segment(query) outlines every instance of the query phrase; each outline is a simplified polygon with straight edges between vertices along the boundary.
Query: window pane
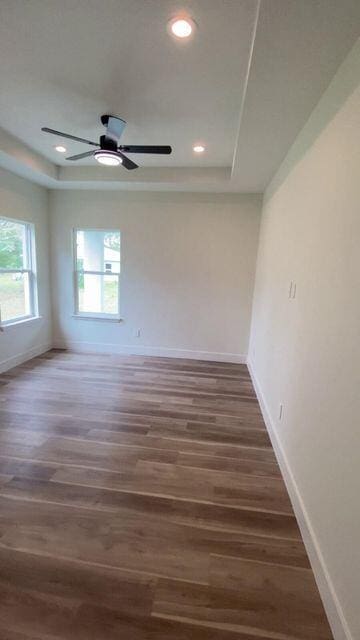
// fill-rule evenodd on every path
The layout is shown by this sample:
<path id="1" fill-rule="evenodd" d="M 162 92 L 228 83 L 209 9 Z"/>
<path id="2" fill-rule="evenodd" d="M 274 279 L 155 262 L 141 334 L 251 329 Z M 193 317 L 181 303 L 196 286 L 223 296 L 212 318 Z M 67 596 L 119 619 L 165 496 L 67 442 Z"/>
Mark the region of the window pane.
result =
<path id="1" fill-rule="evenodd" d="M 109 271 L 115 273 L 120 273 L 120 232 L 111 232 L 105 232 L 104 237 L 104 271 Z"/>
<path id="2" fill-rule="evenodd" d="M 120 231 L 84 230 L 77 230 L 76 235 L 76 261 L 78 270 L 84 269 L 86 271 L 105 271 L 111 273 L 120 273 Z"/>
<path id="3" fill-rule="evenodd" d="M 91 313 L 112 314 L 118 315 L 118 275 L 102 275 L 84 274 L 80 273 L 78 276 L 78 308 L 79 312 Z"/>
<path id="4" fill-rule="evenodd" d="M 31 309 L 29 291 L 29 277 L 28 273 L 23 274 L 19 273 L 14 273 L 8 274 L 4 273 L 0 273 L 0 296 L 1 318 L 2 322 L 30 315 L 30 307 Z"/>
<path id="5" fill-rule="evenodd" d="M 76 233 L 76 268 L 81 271 L 84 267 L 84 262 L 83 258 L 84 252 L 84 236 L 83 231 L 78 230 Z"/>
<path id="6" fill-rule="evenodd" d="M 26 261 L 26 225 L 22 223 L 18 223 L 3 219 L 0 219 L 0 268 L 13 269 L 18 269 L 27 268 Z"/>

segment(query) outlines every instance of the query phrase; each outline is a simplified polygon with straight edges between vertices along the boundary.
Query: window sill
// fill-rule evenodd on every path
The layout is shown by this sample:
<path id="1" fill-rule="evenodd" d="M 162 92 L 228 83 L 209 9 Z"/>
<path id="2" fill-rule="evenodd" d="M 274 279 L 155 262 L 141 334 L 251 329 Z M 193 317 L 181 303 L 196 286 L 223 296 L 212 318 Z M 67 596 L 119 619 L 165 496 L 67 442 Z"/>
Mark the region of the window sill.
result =
<path id="1" fill-rule="evenodd" d="M 94 316 L 90 316 L 78 314 L 72 314 L 72 317 L 80 320 L 93 321 L 98 321 L 115 323 L 119 323 L 123 322 L 123 318 L 119 317 L 113 317 L 115 318 L 110 317 Z"/>
<path id="2" fill-rule="evenodd" d="M 36 322 L 43 319 L 43 317 L 41 316 L 33 316 L 29 317 L 12 321 L 0 324 L 0 330 L 4 330 L 8 328 L 26 324 Z"/>

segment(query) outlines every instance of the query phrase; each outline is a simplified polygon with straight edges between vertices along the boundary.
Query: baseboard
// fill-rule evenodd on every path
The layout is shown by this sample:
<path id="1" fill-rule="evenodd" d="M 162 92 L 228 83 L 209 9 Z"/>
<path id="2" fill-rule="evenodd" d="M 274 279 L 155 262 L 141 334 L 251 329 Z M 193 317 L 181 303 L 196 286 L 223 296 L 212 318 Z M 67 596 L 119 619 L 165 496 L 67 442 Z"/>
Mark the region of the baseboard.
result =
<path id="1" fill-rule="evenodd" d="M 21 364 L 51 349 L 53 344 L 47 343 L 45 344 L 39 345 L 21 353 L 19 353 L 11 357 L 0 362 L 0 373 L 4 373 L 4 372 Z"/>
<path id="2" fill-rule="evenodd" d="M 324 606 L 335 640 L 354 640 L 348 626 L 329 574 L 308 514 L 285 452 L 280 441 L 274 421 L 271 416 L 265 397 L 255 373 L 253 364 L 248 360 L 247 365 L 260 406 L 265 423 L 287 488 L 314 574 Z"/>
<path id="3" fill-rule="evenodd" d="M 123 345 L 104 343 L 97 343 L 77 341 L 71 341 L 55 340 L 53 347 L 68 349 L 75 352 L 104 353 L 118 354 L 162 357 L 179 358 L 212 361 L 246 364 L 248 357 L 244 354 L 239 354 L 182 349 L 171 348 L 127 345 Z"/>

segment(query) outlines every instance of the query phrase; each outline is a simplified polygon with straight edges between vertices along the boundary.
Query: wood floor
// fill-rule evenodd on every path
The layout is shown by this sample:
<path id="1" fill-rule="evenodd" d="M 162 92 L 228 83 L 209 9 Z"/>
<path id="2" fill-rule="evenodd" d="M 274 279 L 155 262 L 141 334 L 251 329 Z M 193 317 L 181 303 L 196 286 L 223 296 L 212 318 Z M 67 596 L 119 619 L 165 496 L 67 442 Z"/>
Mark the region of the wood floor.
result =
<path id="1" fill-rule="evenodd" d="M 0 376 L 0 640 L 328 640 L 332 638 L 293 512 L 268 437 L 246 367 L 241 365 L 154 358 L 84 355 L 52 351 Z"/>

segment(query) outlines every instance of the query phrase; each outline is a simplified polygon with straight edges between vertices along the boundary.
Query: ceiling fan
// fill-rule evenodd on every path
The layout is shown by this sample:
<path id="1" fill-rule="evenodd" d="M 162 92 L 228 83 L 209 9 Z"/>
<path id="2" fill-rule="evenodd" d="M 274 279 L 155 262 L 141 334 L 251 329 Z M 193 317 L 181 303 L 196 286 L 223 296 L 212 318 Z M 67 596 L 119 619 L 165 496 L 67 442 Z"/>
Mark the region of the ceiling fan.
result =
<path id="1" fill-rule="evenodd" d="M 126 122 L 117 116 L 105 115 L 101 115 L 101 122 L 106 128 L 106 133 L 100 136 L 99 143 L 91 141 L 46 127 L 42 127 L 42 131 L 97 147 L 98 149 L 68 157 L 67 160 L 74 161 L 93 156 L 100 163 L 109 166 L 116 166 L 122 164 L 126 169 L 130 170 L 138 168 L 137 164 L 127 157 L 124 153 L 171 154 L 172 150 L 171 146 L 147 145 L 118 145 L 119 141 L 126 124 Z"/>

